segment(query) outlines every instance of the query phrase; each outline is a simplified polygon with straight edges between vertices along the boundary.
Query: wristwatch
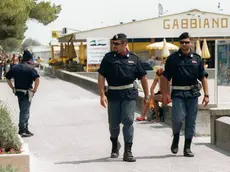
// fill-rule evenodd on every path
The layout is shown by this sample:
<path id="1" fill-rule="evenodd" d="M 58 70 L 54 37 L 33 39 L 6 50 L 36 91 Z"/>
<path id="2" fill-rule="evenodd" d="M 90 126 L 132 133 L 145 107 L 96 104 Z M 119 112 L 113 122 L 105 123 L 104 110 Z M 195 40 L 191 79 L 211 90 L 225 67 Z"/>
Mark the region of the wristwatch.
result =
<path id="1" fill-rule="evenodd" d="M 209 95 L 206 94 L 203 96 L 209 98 Z"/>
<path id="2" fill-rule="evenodd" d="M 146 100 L 150 100 L 150 96 L 147 96 L 143 98 Z"/>

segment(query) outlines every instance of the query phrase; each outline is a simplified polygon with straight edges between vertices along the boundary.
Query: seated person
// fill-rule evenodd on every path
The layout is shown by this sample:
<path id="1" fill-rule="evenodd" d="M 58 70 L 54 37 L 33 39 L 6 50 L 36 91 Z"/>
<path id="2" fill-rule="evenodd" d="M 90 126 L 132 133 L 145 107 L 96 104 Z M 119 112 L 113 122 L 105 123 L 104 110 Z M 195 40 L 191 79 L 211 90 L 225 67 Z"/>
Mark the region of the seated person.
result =
<path id="1" fill-rule="evenodd" d="M 156 114 L 156 122 L 159 122 L 160 121 L 160 117 L 159 104 L 158 102 L 162 102 L 161 86 L 160 85 L 160 76 L 162 75 L 163 71 L 163 69 L 161 68 L 156 71 L 156 76 L 153 81 L 152 85 L 150 89 L 151 96 L 153 100 L 154 104 L 154 110 Z M 168 93 L 169 91 L 168 98 L 168 102 L 166 103 L 171 103 L 172 99 L 171 101 L 170 94 L 170 88 L 168 85 Z M 154 94 L 154 90 L 157 84 L 159 85 L 159 89 L 157 93 Z"/>
<path id="2" fill-rule="evenodd" d="M 141 116 L 139 116 L 135 119 L 138 121 L 143 121 L 147 120 L 147 111 L 151 111 L 154 107 L 154 103 L 151 95 L 150 100 L 150 102 L 148 103 L 144 103 L 143 105 L 142 112 Z"/>

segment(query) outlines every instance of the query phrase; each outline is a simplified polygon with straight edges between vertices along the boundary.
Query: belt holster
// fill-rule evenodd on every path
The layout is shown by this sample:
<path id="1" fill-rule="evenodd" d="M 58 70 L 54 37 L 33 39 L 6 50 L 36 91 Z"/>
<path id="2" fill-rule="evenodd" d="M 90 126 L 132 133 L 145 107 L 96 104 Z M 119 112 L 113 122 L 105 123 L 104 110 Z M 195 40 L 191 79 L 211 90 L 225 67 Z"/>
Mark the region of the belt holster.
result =
<path id="1" fill-rule="evenodd" d="M 192 90 L 193 95 L 199 95 L 200 93 L 200 89 L 201 91 L 202 85 L 199 83 L 196 84 L 191 87 L 191 92 Z"/>

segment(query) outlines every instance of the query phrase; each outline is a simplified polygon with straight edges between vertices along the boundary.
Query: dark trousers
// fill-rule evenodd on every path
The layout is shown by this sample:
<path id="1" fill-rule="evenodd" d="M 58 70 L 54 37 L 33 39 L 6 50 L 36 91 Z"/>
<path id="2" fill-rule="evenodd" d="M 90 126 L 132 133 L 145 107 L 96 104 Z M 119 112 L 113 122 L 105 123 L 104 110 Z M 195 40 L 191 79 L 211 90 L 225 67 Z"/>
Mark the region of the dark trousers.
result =
<path id="1" fill-rule="evenodd" d="M 20 111 L 19 118 L 19 130 L 23 130 L 27 128 L 28 124 L 28 122 L 30 115 L 30 108 L 31 102 L 29 102 L 29 99 L 27 93 L 26 95 L 23 93 L 19 93 L 17 94 L 19 106 Z"/>
<path id="2" fill-rule="evenodd" d="M 119 136 L 120 130 L 120 123 L 124 124 L 123 125 L 123 135 L 125 143 L 132 143 L 133 141 L 133 137 L 134 129 L 133 124 L 134 120 L 134 116 L 136 105 L 136 100 L 121 100 L 117 101 L 109 101 L 108 104 L 108 114 L 109 124 L 110 134 L 112 138 L 115 138 Z"/>
<path id="3" fill-rule="evenodd" d="M 198 111 L 198 98 L 187 99 L 179 98 L 172 98 L 172 122 L 173 134 L 179 134 L 182 127 L 183 122 L 185 119 L 185 139 L 192 139 L 193 135 L 194 135 L 195 129 L 196 119 Z"/>

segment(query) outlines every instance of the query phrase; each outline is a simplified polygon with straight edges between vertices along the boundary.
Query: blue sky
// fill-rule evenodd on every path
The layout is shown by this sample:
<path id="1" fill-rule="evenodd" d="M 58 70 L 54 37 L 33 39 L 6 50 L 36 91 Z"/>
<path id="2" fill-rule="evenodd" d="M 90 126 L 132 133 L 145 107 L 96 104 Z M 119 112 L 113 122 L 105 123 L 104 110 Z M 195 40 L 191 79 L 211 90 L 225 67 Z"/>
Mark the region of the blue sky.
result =
<path id="1" fill-rule="evenodd" d="M 164 11 L 168 11 L 164 15 L 180 12 L 187 11 L 193 9 L 197 9 L 205 11 L 215 12 L 219 12 L 217 6 L 219 1 L 222 9 L 221 13 L 230 14 L 230 5 L 229 0 L 194 0 L 190 1 L 182 0 L 143 0 L 139 1 L 129 0 L 94 0 L 51 0 L 52 3 L 61 4 L 62 6 L 62 11 L 59 16 L 59 18 L 55 21 L 46 26 L 43 25 L 35 21 L 30 20 L 27 22 L 28 28 L 25 34 L 26 38 L 30 37 L 31 38 L 35 39 L 41 43 L 46 45 L 52 40 L 51 35 L 52 30 L 62 30 L 63 27 L 80 30 L 85 30 L 112 25 L 119 24 L 119 22 L 129 22 L 133 19 L 139 20 L 156 17 L 158 16 L 158 4 L 160 3 L 163 5 Z"/>

